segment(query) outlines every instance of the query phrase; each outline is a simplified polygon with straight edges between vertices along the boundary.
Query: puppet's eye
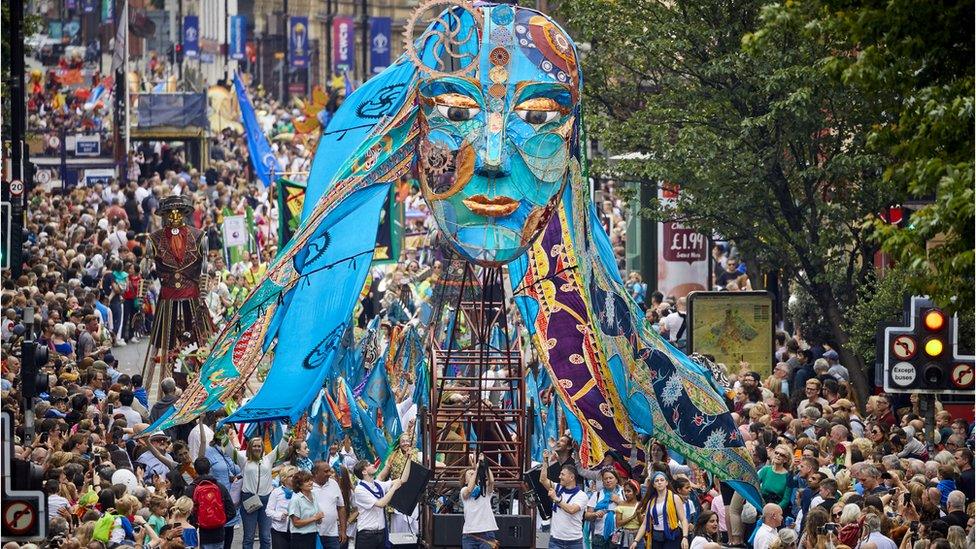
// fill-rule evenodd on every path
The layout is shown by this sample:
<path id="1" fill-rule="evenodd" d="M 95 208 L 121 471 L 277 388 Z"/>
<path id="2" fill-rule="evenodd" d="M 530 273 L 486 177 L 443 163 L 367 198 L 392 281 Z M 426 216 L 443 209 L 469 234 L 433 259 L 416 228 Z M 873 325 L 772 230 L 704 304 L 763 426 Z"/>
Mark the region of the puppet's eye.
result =
<path id="1" fill-rule="evenodd" d="M 480 108 L 470 108 L 451 106 L 438 104 L 436 107 L 439 112 L 450 121 L 459 122 L 470 120 L 480 112 Z"/>

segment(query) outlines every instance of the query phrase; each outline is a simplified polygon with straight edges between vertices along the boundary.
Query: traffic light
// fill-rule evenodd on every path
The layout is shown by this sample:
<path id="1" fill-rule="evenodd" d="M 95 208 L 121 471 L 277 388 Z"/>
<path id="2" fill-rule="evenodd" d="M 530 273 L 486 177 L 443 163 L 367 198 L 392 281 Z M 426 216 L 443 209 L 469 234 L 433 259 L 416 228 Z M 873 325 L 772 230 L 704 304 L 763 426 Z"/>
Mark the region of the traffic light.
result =
<path id="1" fill-rule="evenodd" d="M 21 361 L 22 397 L 28 400 L 49 390 L 49 379 L 47 374 L 40 371 L 47 364 L 49 355 L 47 347 L 34 341 L 23 341 L 21 349 Z"/>
<path id="2" fill-rule="evenodd" d="M 912 297 L 907 312 L 908 326 L 892 326 L 884 329 L 885 354 L 884 359 L 884 388 L 886 392 L 900 393 L 962 393 L 971 394 L 974 387 L 974 357 L 957 355 L 957 318 L 951 318 L 927 298 Z"/>

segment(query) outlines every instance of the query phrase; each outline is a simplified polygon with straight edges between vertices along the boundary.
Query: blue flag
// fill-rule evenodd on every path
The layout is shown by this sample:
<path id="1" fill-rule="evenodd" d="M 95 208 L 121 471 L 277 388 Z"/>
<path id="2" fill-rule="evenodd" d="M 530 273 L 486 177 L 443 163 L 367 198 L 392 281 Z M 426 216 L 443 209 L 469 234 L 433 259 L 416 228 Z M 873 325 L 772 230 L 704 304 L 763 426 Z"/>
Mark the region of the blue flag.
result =
<path id="1" fill-rule="evenodd" d="M 273 154 L 269 143 L 259 126 L 254 109 L 248 97 L 243 83 L 240 78 L 239 73 L 235 73 L 234 84 L 242 116 L 242 121 L 246 135 L 249 154 L 253 168 L 263 183 L 265 188 L 269 187 L 272 181 L 276 179 L 276 174 L 280 172 L 280 168 Z"/>

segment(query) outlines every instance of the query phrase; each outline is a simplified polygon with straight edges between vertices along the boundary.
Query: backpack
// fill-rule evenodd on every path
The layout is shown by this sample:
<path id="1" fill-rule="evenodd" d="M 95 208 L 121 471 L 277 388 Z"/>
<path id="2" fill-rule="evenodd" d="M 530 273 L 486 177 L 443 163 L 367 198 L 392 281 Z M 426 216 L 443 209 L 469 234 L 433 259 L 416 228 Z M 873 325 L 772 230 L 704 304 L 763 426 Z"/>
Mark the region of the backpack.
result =
<path id="1" fill-rule="evenodd" d="M 215 482 L 208 480 L 203 480 L 198 484 L 193 493 L 193 500 L 196 512 L 198 526 L 202 529 L 212 529 L 223 528 L 227 522 L 227 518 L 223 503 L 222 495 L 218 486 Z"/>

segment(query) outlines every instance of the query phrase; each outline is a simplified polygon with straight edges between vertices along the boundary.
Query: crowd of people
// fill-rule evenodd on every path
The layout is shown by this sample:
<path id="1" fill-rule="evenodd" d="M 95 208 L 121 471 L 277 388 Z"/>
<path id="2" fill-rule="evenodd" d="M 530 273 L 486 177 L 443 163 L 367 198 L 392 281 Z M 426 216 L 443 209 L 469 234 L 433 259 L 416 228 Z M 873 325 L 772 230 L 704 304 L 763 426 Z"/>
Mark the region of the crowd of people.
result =
<path id="1" fill-rule="evenodd" d="M 650 457 L 646 469 L 619 455 L 610 455 L 598 469 L 583 469 L 573 454 L 573 441 L 565 434 L 546 456 L 549 496 L 554 500 L 550 547 L 582 547 L 586 537 L 594 548 L 636 548 L 649 541 L 650 547 L 671 549 L 745 547 L 756 549 L 960 549 L 974 545 L 974 501 L 973 424 L 965 418 L 956 418 L 939 404 L 934 426 L 927 428 L 920 411 L 918 395 L 901 400 L 886 394 L 870 395 L 861 414 L 850 391 L 847 372 L 837 361 L 837 353 L 827 348 L 819 357 L 795 339 L 779 333 L 778 363 L 775 372 L 766 378 L 742 364 L 742 371 L 728 373 L 736 392 L 729 405 L 740 434 L 757 468 L 762 502 L 756 506 L 694 464 L 684 462 L 658 441 L 650 440 Z"/>
<path id="2" fill-rule="evenodd" d="M 24 274 L 2 280 L 2 409 L 15 420 L 15 457 L 31 463 L 48 498 L 48 546 L 106 548 L 110 546 L 230 548 L 239 535 L 245 549 L 346 547 L 353 538 L 358 549 L 386 546 L 387 531 L 416 531 L 416 517 L 399 515 L 388 508 L 415 458 L 410 428 L 399 445 L 400 458 L 387 460 L 383 467 L 358 458 L 347 439 L 312 457 L 303 431 L 288 431 L 277 444 L 219 425 L 223 412 L 206 414 L 199 422 L 139 437 L 182 393 L 173 377 L 146 388 L 140 375 L 127 373 L 112 351 L 146 336 L 152 325 L 157 285 L 144 267 L 146 235 L 161 226 L 155 211 L 163 197 L 176 194 L 192 197 L 195 209 L 188 222 L 206 233 L 209 255 L 203 299 L 218 326 L 228 320 L 263 276 L 278 247 L 276 203 L 251 170 L 244 137 L 227 130 L 214 136 L 207 170 L 190 165 L 182 148 L 150 142 L 129 153 L 126 173 L 107 183 L 55 192 L 37 188 L 28 196 Z M 972 423 L 939 409 L 934 429 L 927 429 L 916 400 L 875 394 L 860 408 L 835 350 L 778 332 L 776 364 L 766 376 L 744 364 L 727 373 L 735 393 L 729 407 L 760 475 L 762 505 L 755 505 L 654 440 L 643 440 L 650 453 L 647 465 L 611 453 L 598 469 L 581 467 L 568 434 L 557 439 L 544 458 L 542 481 L 553 504 L 551 519 L 538 522 L 549 534 L 549 547 L 623 548 L 705 549 L 726 546 L 760 549 L 962 549 L 973 545 L 974 484 Z M 433 286 L 446 270 L 434 223 L 416 185 L 403 181 L 398 191 L 414 240 L 397 264 L 375 267 L 358 314 L 362 328 L 378 315 L 392 326 L 430 320 Z M 457 483 L 464 548 L 492 547 L 496 534 L 493 476 L 476 455 Z M 295 130 L 289 119 L 298 114 L 256 93 L 255 104 L 283 171 L 300 180 L 312 153 L 301 140 L 273 140 Z M 628 290 L 646 309 L 655 329 L 682 349 L 686 299 L 651 293 L 636 272 L 627 277 Z M 34 401 L 22 401 L 20 343 L 30 337 L 49 349 L 48 386 Z M 599 214 L 623 269 L 626 243 L 626 209 L 612 182 L 598 190 Z M 729 291 L 751 288 L 744 268 L 725 245 L 714 247 L 715 286 Z M 253 218 L 254 243 L 243 250 L 224 250 L 219 223 L 226 214 Z M 41 91 L 34 115 L 63 124 L 57 110 L 44 107 L 49 91 Z M 33 411 L 33 425 L 28 427 L 26 407 Z"/>

